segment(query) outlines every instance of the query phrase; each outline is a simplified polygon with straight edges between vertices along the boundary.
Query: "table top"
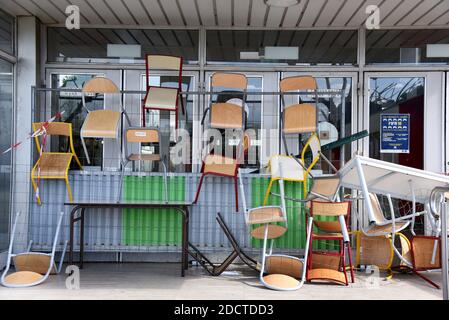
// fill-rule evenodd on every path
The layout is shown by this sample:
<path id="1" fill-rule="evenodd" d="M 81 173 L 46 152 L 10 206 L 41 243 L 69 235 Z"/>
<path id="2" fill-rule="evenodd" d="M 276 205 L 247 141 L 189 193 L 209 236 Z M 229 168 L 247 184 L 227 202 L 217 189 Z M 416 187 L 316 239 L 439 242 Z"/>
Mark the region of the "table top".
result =
<path id="1" fill-rule="evenodd" d="M 119 201 L 109 200 L 99 200 L 95 199 L 93 200 L 75 200 L 72 202 L 65 202 L 64 205 L 71 206 L 94 207 L 113 207 L 117 208 L 120 207 L 178 207 L 191 206 L 194 204 L 190 201 L 169 201 L 167 202 L 163 200 L 123 200 Z"/>

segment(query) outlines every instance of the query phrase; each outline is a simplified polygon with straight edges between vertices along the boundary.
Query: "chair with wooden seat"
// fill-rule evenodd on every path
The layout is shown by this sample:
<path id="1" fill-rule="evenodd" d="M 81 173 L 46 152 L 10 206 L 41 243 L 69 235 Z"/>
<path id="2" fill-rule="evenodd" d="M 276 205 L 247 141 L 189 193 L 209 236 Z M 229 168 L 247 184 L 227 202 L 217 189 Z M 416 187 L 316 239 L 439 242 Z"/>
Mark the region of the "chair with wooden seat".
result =
<path id="1" fill-rule="evenodd" d="M 330 281 L 346 285 L 348 285 L 348 280 L 346 270 L 345 250 L 347 250 L 352 283 L 354 278 L 351 247 L 347 227 L 348 219 L 351 207 L 351 202 L 337 202 L 317 201 L 313 200 L 310 204 L 309 218 L 313 218 L 313 223 L 317 231 L 312 231 L 309 247 L 309 260 L 307 268 L 307 281 L 321 280 Z M 339 248 L 338 252 L 324 251 L 313 251 L 313 241 L 321 241 L 335 241 L 339 243 Z"/>
<path id="2" fill-rule="evenodd" d="M 44 151 L 44 139 L 37 135 L 35 137 L 36 147 L 39 155 L 39 157 L 31 172 L 31 179 L 38 203 L 40 205 L 41 201 L 36 180 L 45 179 L 62 179 L 65 181 L 70 201 L 73 201 L 72 193 L 68 177 L 68 171 L 73 158 L 82 171 L 83 168 L 75 152 L 74 148 L 72 131 L 72 127 L 71 123 L 56 122 L 44 123 L 38 122 L 32 124 L 34 133 L 44 127 L 45 127 L 45 132 L 43 137 L 52 136 L 60 136 L 67 137 L 69 150 L 68 152 L 48 152 Z"/>
<path id="3" fill-rule="evenodd" d="M 282 79 L 279 84 L 281 95 L 282 112 L 281 113 L 281 134 L 286 156 L 287 155 L 291 155 L 288 149 L 287 136 L 296 135 L 300 135 L 308 133 L 316 133 L 318 129 L 318 114 L 316 105 L 302 102 L 288 105 L 287 106 L 285 97 L 287 92 L 298 91 L 299 96 L 306 94 L 315 96 L 315 104 L 317 101 L 317 84 L 315 78 L 310 76 L 295 76 Z"/>
<path id="4" fill-rule="evenodd" d="M 262 240 L 263 244 L 260 270 L 259 279 L 264 286 L 270 289 L 284 291 L 290 291 L 300 289 L 306 280 L 306 267 L 308 258 L 310 238 L 313 218 L 309 220 L 307 228 L 308 232 L 304 257 L 303 259 L 287 255 L 279 254 L 273 254 L 272 249 L 274 240 L 284 235 L 287 231 L 287 220 L 285 204 L 285 199 L 281 197 L 281 206 L 264 206 L 252 208 L 247 208 L 245 193 L 241 174 L 239 169 L 239 178 L 246 225 L 252 228 L 250 234 L 254 238 Z M 268 239 L 271 243 L 270 248 L 267 252 Z"/>
<path id="5" fill-rule="evenodd" d="M 124 145 L 125 152 L 120 181 L 119 196 L 118 201 L 122 200 L 121 199 L 123 179 L 126 166 L 129 162 L 144 161 L 156 161 L 161 163 L 163 168 L 164 182 L 164 199 L 167 203 L 168 199 L 167 167 L 164 160 L 159 153 L 142 153 L 142 149 L 141 144 L 146 143 L 157 144 L 160 148 L 161 138 L 160 131 L 156 128 L 142 127 L 131 127 L 126 130 Z M 128 148 L 128 143 L 139 143 L 139 153 L 129 153 Z"/>
<path id="6" fill-rule="evenodd" d="M 20 213 L 17 214 L 12 229 L 5 270 L 3 272 L 0 281 L 3 286 L 13 288 L 18 288 L 34 286 L 43 282 L 51 275 L 57 274 L 61 271 L 62 265 L 68 242 L 69 241 L 65 241 L 62 250 L 60 261 L 57 266 L 55 262 L 55 257 L 56 247 L 59 237 L 60 228 L 62 223 L 64 212 L 61 212 L 58 218 L 55 235 L 53 241 L 51 253 L 31 252 L 31 240 L 26 252 L 13 254 L 13 246 L 17 224 L 19 219 Z M 15 272 L 10 273 L 11 263 L 14 263 Z"/>
<path id="7" fill-rule="evenodd" d="M 84 83 L 82 90 L 82 103 L 87 113 L 86 119 L 85 119 L 80 131 L 80 137 L 87 161 L 90 165 L 90 159 L 85 142 L 85 138 L 104 139 L 114 139 L 119 150 L 121 147 L 120 143 L 121 131 L 121 118 L 123 114 L 129 126 L 130 121 L 121 102 L 120 91 L 113 81 L 103 76 L 97 76 Z M 86 100 L 87 96 L 97 95 L 95 94 L 103 94 L 106 102 L 106 95 L 117 96 L 120 101 L 120 111 L 109 109 L 91 110 L 87 107 Z"/>
<path id="8" fill-rule="evenodd" d="M 183 58 L 175 56 L 161 55 L 148 54 L 145 59 L 146 61 L 146 94 L 142 106 L 142 126 L 146 128 L 146 110 L 152 110 L 169 111 L 175 113 L 175 128 L 178 129 L 178 114 L 179 104 L 181 104 L 183 114 L 185 114 L 184 102 L 180 95 L 182 91 Z M 150 85 L 150 77 L 153 73 L 156 74 L 162 71 L 176 72 L 177 82 L 176 87 L 158 86 Z"/>
<path id="9" fill-rule="evenodd" d="M 227 102 L 225 103 L 215 103 L 211 102 L 210 106 L 204 111 L 201 124 L 204 125 L 206 117 L 209 111 L 209 128 L 220 130 L 235 130 L 240 137 L 235 159 L 224 155 L 215 153 L 215 150 L 208 150 L 206 155 L 203 160 L 201 171 L 202 173 L 194 200 L 194 204 L 198 201 L 204 177 L 208 175 L 213 175 L 233 178 L 236 203 L 236 211 L 239 212 L 238 203 L 238 184 L 237 171 L 240 164 L 244 159 L 245 154 L 249 148 L 249 136 L 244 133 L 246 120 L 245 106 L 247 85 L 247 79 L 244 74 L 234 73 L 223 73 L 219 72 L 213 74 L 211 78 L 211 92 L 218 92 L 217 88 L 228 90 L 239 90 L 242 94 L 241 105 Z"/>

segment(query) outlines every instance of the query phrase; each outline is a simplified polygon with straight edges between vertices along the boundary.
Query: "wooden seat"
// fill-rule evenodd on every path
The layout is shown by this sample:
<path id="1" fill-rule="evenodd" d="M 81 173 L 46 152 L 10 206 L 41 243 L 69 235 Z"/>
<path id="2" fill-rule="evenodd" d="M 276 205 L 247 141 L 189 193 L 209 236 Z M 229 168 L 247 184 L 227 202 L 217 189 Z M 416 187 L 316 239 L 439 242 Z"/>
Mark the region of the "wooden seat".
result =
<path id="1" fill-rule="evenodd" d="M 84 123 L 81 129 L 81 135 L 86 138 L 110 138 L 114 139 L 117 138 L 120 121 L 120 112 L 111 110 L 96 110 L 94 111 L 90 111 L 87 115 Z"/>
<path id="2" fill-rule="evenodd" d="M 262 207 L 258 208 L 254 208 L 249 210 L 249 213 L 248 224 L 258 224 L 278 222 L 285 222 L 285 218 L 282 213 L 282 211 L 280 207 Z"/>
<path id="3" fill-rule="evenodd" d="M 43 279 L 43 275 L 35 272 L 29 271 L 19 271 L 10 274 L 6 276 L 4 280 L 5 284 L 12 286 L 27 286 L 35 283 Z"/>
<path id="4" fill-rule="evenodd" d="M 40 177 L 45 179 L 50 178 L 48 179 L 55 178 L 63 178 L 67 175 L 67 171 L 70 165 L 73 155 L 69 153 L 43 153 L 36 165 L 40 167 Z"/>
<path id="5" fill-rule="evenodd" d="M 144 107 L 148 109 L 167 110 L 176 110 L 177 106 L 178 96 L 179 92 L 177 88 L 156 87 L 150 86 L 147 91 L 144 101 Z"/>
<path id="6" fill-rule="evenodd" d="M 273 239 L 278 238 L 284 235 L 287 230 L 287 228 L 286 227 L 272 224 L 268 224 L 268 234 L 267 239 Z M 263 225 L 253 229 L 251 232 L 251 236 L 257 239 L 264 239 L 265 231 L 265 225 Z"/>
<path id="7" fill-rule="evenodd" d="M 317 132 L 316 106 L 309 104 L 296 104 L 285 107 L 283 115 L 284 117 L 284 121 L 283 132 L 286 134 L 293 134 L 313 132 Z"/>
<path id="8" fill-rule="evenodd" d="M 303 263 L 302 261 L 293 257 L 277 255 L 268 256 L 266 260 L 266 272 L 269 274 L 280 274 L 287 275 L 296 279 L 301 279 L 302 275 Z"/>
<path id="9" fill-rule="evenodd" d="M 382 225 L 378 225 L 372 224 L 364 231 L 368 234 L 380 234 L 382 233 L 389 234 L 393 233 L 393 226 L 392 224 Z M 401 231 L 406 228 L 409 224 L 409 222 L 399 222 L 395 223 L 395 232 L 397 232 Z"/>
<path id="10" fill-rule="evenodd" d="M 211 106 L 210 115 L 210 125 L 212 128 L 227 129 L 242 129 L 243 125 L 243 121 L 242 106 L 230 103 L 216 103 Z"/>
<path id="11" fill-rule="evenodd" d="M 161 160 L 161 156 L 158 154 L 132 154 L 129 156 L 129 160 L 134 161 L 159 161 Z"/>
<path id="12" fill-rule="evenodd" d="M 220 155 L 214 154 L 208 154 L 204 160 L 203 174 L 210 173 L 214 173 L 222 175 L 231 176 L 235 176 L 238 165 L 237 159 L 226 157 Z"/>
<path id="13" fill-rule="evenodd" d="M 31 253 L 25 253 L 17 255 L 13 258 L 14 264 L 16 271 L 31 271 L 43 275 L 47 273 L 51 260 L 51 256 L 46 254 L 36 253 L 29 252 Z M 50 274 L 56 274 L 57 272 L 56 266 L 53 261 L 53 265 L 51 269 Z"/>
<path id="14" fill-rule="evenodd" d="M 344 272 L 326 268 L 322 268 L 324 269 L 311 269 L 308 273 L 308 278 L 307 276 L 308 281 L 318 280 L 325 281 L 331 281 L 339 284 L 348 285 L 347 280 Z"/>
<path id="15" fill-rule="evenodd" d="M 356 265 L 373 265 L 377 267 L 382 270 L 389 270 L 392 266 L 394 255 L 394 251 L 392 245 L 392 241 L 390 237 L 386 236 L 367 236 L 359 231 L 357 234 L 357 251 L 356 249 L 357 256 L 356 261 Z"/>
<path id="16" fill-rule="evenodd" d="M 281 274 L 270 274 L 263 277 L 263 281 L 269 286 L 273 287 L 277 289 L 287 290 L 295 288 L 297 288 L 299 284 L 299 281 L 292 277 L 287 275 Z"/>

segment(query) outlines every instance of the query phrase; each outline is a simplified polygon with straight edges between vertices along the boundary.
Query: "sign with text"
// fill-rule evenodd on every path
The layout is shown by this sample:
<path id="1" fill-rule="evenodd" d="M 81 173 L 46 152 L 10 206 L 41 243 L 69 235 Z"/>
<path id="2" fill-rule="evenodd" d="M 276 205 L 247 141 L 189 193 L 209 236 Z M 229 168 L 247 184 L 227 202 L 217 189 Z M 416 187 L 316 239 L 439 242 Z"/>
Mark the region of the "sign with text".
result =
<path id="1" fill-rule="evenodd" d="M 380 153 L 410 153 L 410 114 L 380 114 Z"/>

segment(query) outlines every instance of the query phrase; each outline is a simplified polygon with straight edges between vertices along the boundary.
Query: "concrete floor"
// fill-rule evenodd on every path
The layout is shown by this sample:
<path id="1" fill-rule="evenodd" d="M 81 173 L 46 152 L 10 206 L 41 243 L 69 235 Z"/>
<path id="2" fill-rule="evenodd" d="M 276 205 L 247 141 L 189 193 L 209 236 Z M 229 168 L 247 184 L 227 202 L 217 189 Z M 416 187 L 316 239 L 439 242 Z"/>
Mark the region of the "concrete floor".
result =
<path id="1" fill-rule="evenodd" d="M 247 268 L 236 266 L 218 277 L 210 277 L 199 267 L 192 267 L 188 270 L 185 278 L 180 277 L 180 265 L 175 263 L 128 263 L 124 264 L 106 263 L 86 263 L 80 274 L 80 290 L 68 290 L 65 285 L 66 277 L 64 273 L 50 277 L 46 282 L 38 286 L 30 288 L 15 289 L 0 287 L 0 299 L 152 299 L 212 299 L 216 300 L 229 299 L 245 300 L 250 299 L 261 299 L 265 300 L 278 299 L 324 299 L 328 300 L 335 299 L 403 299 L 407 300 L 424 299 L 441 299 L 442 295 L 441 290 L 437 290 L 418 277 L 408 274 L 396 274 L 392 280 L 384 280 L 385 273 L 379 277 L 373 278 L 362 272 L 356 273 L 356 282 L 348 287 L 323 283 L 305 284 L 302 289 L 292 292 L 281 292 L 269 290 L 260 285 L 257 277 L 257 273 Z M 441 275 L 440 271 L 425 274 L 440 284 Z"/>

